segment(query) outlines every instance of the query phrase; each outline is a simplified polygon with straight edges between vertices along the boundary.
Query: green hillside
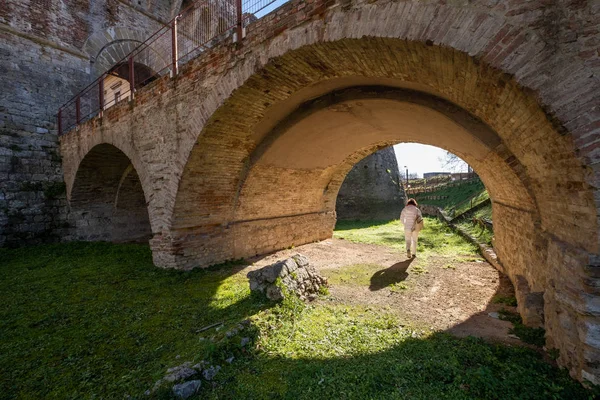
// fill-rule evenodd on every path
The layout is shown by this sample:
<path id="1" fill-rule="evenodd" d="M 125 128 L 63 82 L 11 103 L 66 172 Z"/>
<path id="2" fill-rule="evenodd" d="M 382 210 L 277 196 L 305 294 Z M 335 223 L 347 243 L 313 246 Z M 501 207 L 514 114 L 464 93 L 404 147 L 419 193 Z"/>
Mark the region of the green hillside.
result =
<path id="1" fill-rule="evenodd" d="M 471 207 L 471 203 L 470 199 L 474 199 L 472 205 L 474 206 L 490 198 L 484 185 L 480 180 L 474 180 L 446 187 L 436 191 L 427 193 L 421 193 L 414 196 L 419 204 L 425 204 L 437 206 L 443 209 L 449 216 L 458 215 L 466 211 Z M 443 197 L 437 200 L 436 197 Z"/>

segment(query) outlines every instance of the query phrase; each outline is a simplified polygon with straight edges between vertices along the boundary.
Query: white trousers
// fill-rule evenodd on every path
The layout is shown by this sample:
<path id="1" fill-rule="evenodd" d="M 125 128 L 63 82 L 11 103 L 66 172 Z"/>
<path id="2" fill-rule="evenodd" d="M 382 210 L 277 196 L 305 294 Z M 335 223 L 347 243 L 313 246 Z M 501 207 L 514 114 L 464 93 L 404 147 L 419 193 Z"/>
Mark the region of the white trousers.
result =
<path id="1" fill-rule="evenodd" d="M 416 254 L 418 237 L 419 231 L 412 231 L 408 229 L 403 232 L 405 233 L 406 249 L 407 251 L 410 250 L 412 254 Z"/>

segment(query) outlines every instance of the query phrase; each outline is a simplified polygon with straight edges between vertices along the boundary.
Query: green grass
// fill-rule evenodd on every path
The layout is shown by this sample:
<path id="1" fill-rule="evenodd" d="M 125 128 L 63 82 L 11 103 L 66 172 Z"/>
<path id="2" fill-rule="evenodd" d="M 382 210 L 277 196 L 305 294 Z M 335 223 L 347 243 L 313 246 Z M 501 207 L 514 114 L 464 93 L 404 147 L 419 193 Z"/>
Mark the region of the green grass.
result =
<path id="1" fill-rule="evenodd" d="M 459 218 L 459 220 L 456 224 L 458 228 L 475 238 L 478 242 L 490 245 L 492 244 L 493 230 L 485 225 L 482 225 L 478 222 L 484 219 L 491 220 L 492 208 L 490 204 L 482 208 L 463 218 Z"/>
<path id="2" fill-rule="evenodd" d="M 400 250 L 405 250 L 404 229 L 398 219 L 388 222 L 338 221 L 333 237 L 347 240 L 352 242 L 383 245 Z M 444 223 L 436 218 L 424 217 L 424 227 L 419 236 L 417 253 L 421 256 L 429 255 L 460 256 L 477 255 L 477 248 L 455 233 Z"/>
<path id="3" fill-rule="evenodd" d="M 561 371 L 544 362 L 538 353 L 524 348 L 489 344 L 474 338 L 462 339 L 422 330 L 390 313 L 369 308 L 339 304 L 328 298 L 314 305 L 307 305 L 292 297 L 276 306 L 250 294 L 242 263 L 236 263 L 190 272 L 166 271 L 153 267 L 148 246 L 74 243 L 65 245 L 47 245 L 14 250 L 0 249 L 0 399 L 88 399 L 147 398 L 142 394 L 165 374 L 166 369 L 188 361 L 206 360 L 223 368 L 212 384 L 204 382 L 199 398 L 228 399 L 313 399 L 317 398 L 376 399 L 400 398 L 429 399 L 501 398 L 506 399 L 589 399 L 593 394 Z M 469 249 L 455 235 L 447 236 L 444 230 L 431 223 L 429 236 L 440 249 L 455 255 Z M 248 349 L 241 349 L 238 336 L 228 339 L 224 333 L 248 317 L 251 325 L 242 333 L 251 337 L 253 345 Z M 170 390 L 166 388 L 148 398 L 171 398 Z M 200 331 L 204 326 L 224 321 L 224 327 Z M 385 285 L 385 276 L 368 283 Z M 232 355 L 236 356 L 232 365 L 222 361 Z M 404 290 L 403 283 L 398 283 L 392 290 Z M 365 237 L 378 237 L 366 231 Z"/>
<path id="4" fill-rule="evenodd" d="M 493 303 L 498 304 L 507 304 L 505 305 L 516 307 L 517 305 L 517 301 L 515 297 L 516 296 L 506 296 L 496 295 L 492 300 Z"/>
<path id="5" fill-rule="evenodd" d="M 490 344 L 475 338 L 458 339 L 443 333 L 434 333 L 418 329 L 400 321 L 392 314 L 359 307 L 333 306 L 298 306 L 291 312 L 278 307 L 260 314 L 254 321 L 260 333 L 256 341 L 258 350 L 253 357 L 221 375 L 217 385 L 205 392 L 205 399 L 423 399 L 579 399 L 592 398 L 592 394 L 570 379 L 564 371 L 560 371 L 543 361 L 539 353 L 525 348 Z"/>
<path id="6" fill-rule="evenodd" d="M 522 321 L 521 317 L 519 314 L 503 309 L 499 311 L 500 319 L 513 323 L 513 327 L 508 331 L 520 338 L 523 342 L 534 345 L 541 348 L 545 345 L 545 330 L 542 328 L 534 328 L 525 326 Z"/>
<path id="7" fill-rule="evenodd" d="M 388 268 L 378 264 L 353 264 L 342 268 L 326 271 L 329 283 L 334 284 L 342 284 L 356 286 L 365 285 L 369 285 L 373 274 L 380 270 Z"/>
<path id="8" fill-rule="evenodd" d="M 148 246 L 137 245 L 85 244 L 79 243 L 0 251 L 0 329 L 2 336 L 0 347 L 0 397 L 13 398 L 122 398 L 124 394 L 139 394 L 150 388 L 167 368 L 178 364 L 177 356 L 184 360 L 197 361 L 211 356 L 213 346 L 208 342 L 199 341 L 198 329 L 218 321 L 233 324 L 258 311 L 262 305 L 252 299 L 244 275 L 235 273 L 240 269 L 240 265 L 228 265 L 217 269 L 186 272 L 166 271 L 153 267 Z"/>

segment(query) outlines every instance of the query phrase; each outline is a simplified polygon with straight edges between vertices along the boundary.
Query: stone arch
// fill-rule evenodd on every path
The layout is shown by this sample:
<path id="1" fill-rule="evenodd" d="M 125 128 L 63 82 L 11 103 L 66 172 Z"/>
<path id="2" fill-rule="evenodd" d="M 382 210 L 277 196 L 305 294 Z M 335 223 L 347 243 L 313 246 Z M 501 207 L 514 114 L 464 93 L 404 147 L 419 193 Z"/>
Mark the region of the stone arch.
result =
<path id="1" fill-rule="evenodd" d="M 151 229 L 144 191 L 139 176 L 129 158 L 124 153 L 114 146 L 109 144 L 100 144 L 93 147 L 79 163 L 69 195 L 70 210 L 69 221 L 72 228 L 72 235 L 79 240 L 103 240 L 117 242 L 146 241 L 151 237 Z"/>
<path id="2" fill-rule="evenodd" d="M 140 29 L 118 28 L 113 27 L 106 30 L 96 32 L 87 39 L 82 49 L 85 53 L 89 55 L 93 68 L 92 74 L 97 77 L 109 70 L 126 57 L 140 45 L 145 42 L 152 32 L 152 29 Z M 165 66 L 169 65 L 168 56 L 163 55 L 163 52 L 151 46 L 135 57 L 137 62 L 144 65 L 155 72 L 161 71 Z M 156 25 L 154 30 L 158 30 L 162 26 Z"/>
<path id="3" fill-rule="evenodd" d="M 253 165 L 256 153 L 278 124 L 311 99 L 342 89 L 358 86 L 382 86 L 409 89 L 434 96 L 464 110 L 495 132 L 499 139 L 494 148 L 494 160 L 475 170 L 489 169 L 488 181 L 495 179 L 494 171 L 504 171 L 515 185 L 491 185 L 497 193 L 504 193 L 511 201 L 494 202 L 496 219 L 525 221 L 526 231 L 505 230 L 501 240 L 510 241 L 516 235 L 527 237 L 527 251 L 515 252 L 507 247 L 500 251 L 501 259 L 512 268 L 513 280 L 525 279 L 523 296 L 542 293 L 546 300 L 544 311 L 550 345 L 560 348 L 564 362 L 579 377 L 583 368 L 591 369 L 585 362 L 599 353 L 589 338 L 583 345 L 578 337 L 595 334 L 582 321 L 591 320 L 587 311 L 596 298 L 592 295 L 582 298 L 563 283 L 569 273 L 565 267 L 571 263 L 583 268 L 598 252 L 597 212 L 594 202 L 595 191 L 580 154 L 575 153 L 574 138 L 568 134 L 567 124 L 551 106 L 540 106 L 539 94 L 522 87 L 513 77 L 487 63 L 484 56 L 475 58 L 460 49 L 435 45 L 432 40 L 409 41 L 386 37 L 343 38 L 328 41 L 333 35 L 344 36 L 333 29 L 320 36 L 310 36 L 308 32 L 320 32 L 318 22 L 314 26 L 293 30 L 275 38 L 240 62 L 217 81 L 213 90 L 202 91 L 204 106 L 193 115 L 185 129 L 198 133 L 180 182 L 168 233 L 156 236 L 155 259 L 158 265 L 189 267 L 217 262 L 226 258 L 241 257 L 284 247 L 278 230 L 287 229 L 297 233 L 290 241 L 301 244 L 302 230 L 312 231 L 312 237 L 304 237 L 305 242 L 330 236 L 333 218 L 324 200 L 312 204 L 318 211 L 293 212 L 289 209 L 277 216 L 257 213 L 250 215 L 240 211 L 250 197 L 267 208 L 274 204 L 268 196 L 259 197 L 259 190 L 250 195 L 252 169 L 257 181 L 275 187 L 284 174 L 263 173 Z M 302 183 L 318 181 L 315 177 L 303 178 L 288 174 L 285 179 Z M 473 158 L 449 146 L 443 146 L 475 165 Z M 565 329 L 560 318 L 565 318 L 582 330 Z M 522 69 L 529 61 L 519 57 L 521 80 L 529 78 Z M 355 151 L 367 153 L 382 143 L 372 143 Z M 571 283 L 584 293 L 587 284 L 585 279 Z M 378 27 L 371 18 L 369 34 L 377 34 Z M 528 45 L 535 49 L 539 42 L 531 36 Z M 487 44 L 477 43 L 479 50 L 464 49 L 478 54 Z M 571 351 L 573 343 L 580 343 L 577 355 Z M 564 211 L 564 198 L 574 198 Z M 288 205 L 298 203 L 298 199 L 288 198 Z M 246 243 L 248 237 L 256 238 L 256 242 Z M 535 271 L 527 265 L 539 265 Z M 349 18 L 339 25 L 347 26 Z M 353 162 L 345 161 L 349 169 Z"/>
<path id="4" fill-rule="evenodd" d="M 495 219 L 524 221 L 529 230 L 516 232 L 527 240 L 527 251 L 500 254 L 522 293 L 543 293 L 548 346 L 560 348 L 560 360 L 577 378 L 600 382 L 600 344 L 598 289 L 598 212 L 600 172 L 598 94 L 600 90 L 597 53 L 590 35 L 598 24 L 597 5 L 585 1 L 576 7 L 560 2 L 541 6 L 493 1 L 443 2 L 344 0 L 337 2 L 292 0 L 271 16 L 249 26 L 241 47 L 226 41 L 183 67 L 178 77 L 137 95 L 137 101 L 147 100 L 146 107 L 138 107 L 128 119 L 114 110 L 114 122 L 110 129 L 128 135 L 127 129 L 163 127 L 160 146 L 137 132 L 131 135 L 147 150 L 140 151 L 153 170 L 153 199 L 159 210 L 152 244 L 155 263 L 162 267 L 193 268 L 245 255 L 244 241 L 255 230 L 263 229 L 265 242 L 277 240 L 275 230 L 264 229 L 265 224 L 295 232 L 307 230 L 311 222 L 307 214 L 278 216 L 274 218 L 244 218 L 238 211 L 246 202 L 250 179 L 260 178 L 252 156 L 278 124 L 309 100 L 355 86 L 380 86 L 415 90 L 447 101 L 485 123 L 502 141 L 494 150 L 501 167 L 518 178 L 517 185 L 497 185 L 510 191 L 524 188 L 533 203 L 532 208 L 496 202 Z M 312 218 L 314 237 L 325 237 L 331 230 L 324 199 L 321 218 Z M 514 275 L 526 264 L 533 276 Z M 373 142 L 353 151 L 370 152 Z M 105 135 L 109 131 L 91 125 Z"/>

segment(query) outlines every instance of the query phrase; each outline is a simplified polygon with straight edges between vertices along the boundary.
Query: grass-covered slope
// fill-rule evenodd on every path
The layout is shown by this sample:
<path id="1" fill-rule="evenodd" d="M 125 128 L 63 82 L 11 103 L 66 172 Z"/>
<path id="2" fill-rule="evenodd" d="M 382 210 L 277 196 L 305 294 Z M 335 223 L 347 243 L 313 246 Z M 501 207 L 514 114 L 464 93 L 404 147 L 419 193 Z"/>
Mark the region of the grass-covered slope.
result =
<path id="1" fill-rule="evenodd" d="M 485 200 L 489 197 L 483 183 L 479 180 L 475 180 L 467 182 L 460 183 L 429 193 L 421 193 L 415 196 L 416 200 L 420 203 L 432 205 L 440 207 L 449 215 L 457 215 L 469 209 L 471 204 L 468 200 L 473 198 L 473 205 L 476 205 Z M 434 196 L 442 196 L 448 198 L 438 199 L 430 199 Z"/>

